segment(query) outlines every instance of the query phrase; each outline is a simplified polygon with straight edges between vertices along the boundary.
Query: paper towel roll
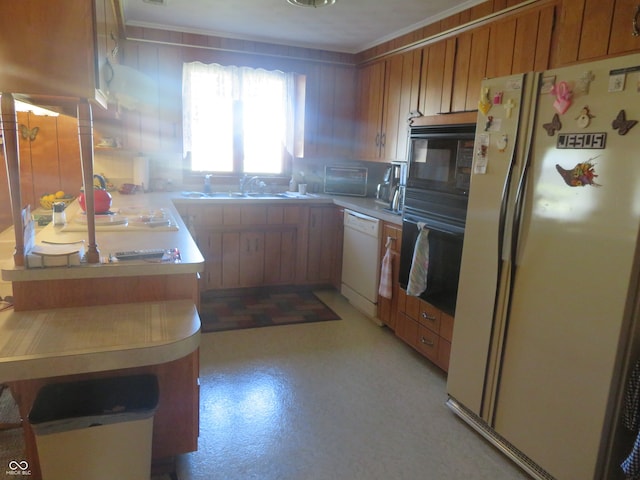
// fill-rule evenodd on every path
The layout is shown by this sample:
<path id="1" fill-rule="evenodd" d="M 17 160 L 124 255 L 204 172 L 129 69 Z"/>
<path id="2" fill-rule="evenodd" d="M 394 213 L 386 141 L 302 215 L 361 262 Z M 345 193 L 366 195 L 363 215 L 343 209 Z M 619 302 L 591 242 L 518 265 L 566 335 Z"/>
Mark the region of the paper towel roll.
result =
<path id="1" fill-rule="evenodd" d="M 149 188 L 149 158 L 145 156 L 138 156 L 134 158 L 133 169 L 133 183 L 136 185 L 141 186 L 144 191 L 147 191 Z"/>

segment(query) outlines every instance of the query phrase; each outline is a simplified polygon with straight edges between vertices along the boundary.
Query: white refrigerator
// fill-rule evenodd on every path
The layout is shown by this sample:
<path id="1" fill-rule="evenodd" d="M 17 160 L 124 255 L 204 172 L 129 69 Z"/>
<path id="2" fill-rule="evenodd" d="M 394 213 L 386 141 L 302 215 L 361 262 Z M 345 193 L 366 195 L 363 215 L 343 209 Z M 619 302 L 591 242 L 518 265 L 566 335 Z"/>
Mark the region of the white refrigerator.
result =
<path id="1" fill-rule="evenodd" d="M 640 219 L 640 124 L 640 54 L 543 72 L 485 80 L 481 87 L 472 174 L 447 387 L 449 407 L 535 478 L 573 480 L 624 478 L 618 462 L 631 449 L 620 421 L 625 386 L 634 362 L 640 355 L 636 313 L 639 261 L 637 250 Z"/>

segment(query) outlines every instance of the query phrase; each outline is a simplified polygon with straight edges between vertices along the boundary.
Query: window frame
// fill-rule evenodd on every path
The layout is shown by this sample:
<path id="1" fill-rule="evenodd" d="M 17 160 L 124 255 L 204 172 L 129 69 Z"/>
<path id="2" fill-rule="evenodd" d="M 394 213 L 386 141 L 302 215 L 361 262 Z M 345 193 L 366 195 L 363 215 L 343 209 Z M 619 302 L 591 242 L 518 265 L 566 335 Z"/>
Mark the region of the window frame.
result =
<path id="1" fill-rule="evenodd" d="M 210 175 L 211 184 L 226 185 L 237 182 L 246 174 L 243 170 L 244 164 L 244 154 L 241 101 L 234 101 L 233 113 L 233 171 L 229 172 L 210 170 L 192 170 L 190 155 L 184 155 L 182 160 L 183 180 L 184 184 L 202 184 L 205 176 Z M 304 132 L 305 110 L 306 75 L 295 72 L 287 72 L 294 76 L 294 111 L 295 109 L 293 132 L 294 137 L 293 144 L 294 155 L 285 150 L 283 153 L 281 173 L 250 173 L 268 180 L 271 185 L 287 185 L 293 171 L 293 159 L 304 157 Z M 244 68 L 257 69 L 261 67 L 248 66 Z M 184 129 L 184 122 L 180 125 Z M 268 71 L 274 71 L 279 69 L 272 69 Z"/>

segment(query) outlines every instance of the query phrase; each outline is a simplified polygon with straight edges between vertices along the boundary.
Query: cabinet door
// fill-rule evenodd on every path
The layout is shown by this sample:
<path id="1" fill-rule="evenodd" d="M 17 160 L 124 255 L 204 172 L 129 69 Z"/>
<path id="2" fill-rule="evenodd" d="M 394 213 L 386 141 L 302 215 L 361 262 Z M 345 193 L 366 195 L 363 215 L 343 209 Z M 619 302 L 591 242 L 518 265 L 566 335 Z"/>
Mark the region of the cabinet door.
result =
<path id="1" fill-rule="evenodd" d="M 512 64 L 514 52 L 514 45 L 516 29 L 516 19 L 509 19 L 497 22 L 491 25 L 490 33 L 489 48 L 488 52 L 486 74 L 488 78 L 493 78 L 508 75 L 511 73 Z"/>
<path id="2" fill-rule="evenodd" d="M 612 55 L 636 51 L 640 50 L 640 36 L 633 36 L 633 22 L 635 18 L 639 30 L 640 28 L 640 6 L 637 0 L 616 0 L 613 14 L 608 54 Z"/>
<path id="3" fill-rule="evenodd" d="M 44 2 L 40 0 L 23 0 L 12 2 L 3 2 L 0 18 L 0 44 L 12 46 L 0 51 L 0 91 L 57 97 L 97 99 L 105 107 L 107 98 L 98 90 L 97 65 L 95 38 L 95 24 L 96 6 L 92 0 L 65 0 L 64 6 L 65 12 L 73 12 L 73 14 L 61 14 L 59 2 Z M 32 72 L 37 65 L 38 75 L 25 75 L 24 72 Z"/>
<path id="4" fill-rule="evenodd" d="M 263 285 L 264 273 L 265 251 L 265 234 L 261 232 L 241 232 L 240 237 L 239 264 L 239 282 L 241 287 L 251 287 Z"/>
<path id="5" fill-rule="evenodd" d="M 419 100 L 420 110 L 425 116 L 451 112 L 451 99 L 455 59 L 456 39 L 450 39 L 435 43 L 422 49 L 421 95 Z"/>
<path id="6" fill-rule="evenodd" d="M 410 112 L 418 109 L 418 99 L 422 54 L 422 50 L 415 50 L 401 55 L 396 55 L 387 61 L 387 73 L 385 85 L 385 98 L 383 108 L 382 149 L 382 158 L 386 161 L 406 161 L 408 129 L 408 117 Z"/>
<path id="7" fill-rule="evenodd" d="M 325 158 L 330 155 L 339 155 L 347 157 L 352 154 L 355 105 L 356 71 L 354 67 L 346 67 L 334 65 L 316 65 L 307 74 L 307 81 L 305 89 L 305 139 L 304 154 L 305 158 L 311 158 L 318 157 Z"/>
<path id="8" fill-rule="evenodd" d="M 268 285 L 283 284 L 289 284 L 294 283 L 295 278 L 296 252 L 296 233 L 294 229 L 286 231 L 273 231 L 265 232 L 264 239 L 265 244 L 264 261 L 264 283 Z"/>
<path id="9" fill-rule="evenodd" d="M 481 91 L 481 82 L 486 76 L 486 71 L 490 32 L 490 28 L 484 27 L 473 31 L 471 35 L 471 52 L 469 62 L 469 66 L 466 96 L 466 111 L 477 110 Z"/>
<path id="10" fill-rule="evenodd" d="M 358 101 L 356 123 L 356 142 L 355 154 L 357 158 L 364 160 L 379 159 L 381 135 L 381 126 L 383 102 L 383 95 L 385 72 L 385 62 L 377 62 L 364 67 L 358 71 Z"/>
<path id="11" fill-rule="evenodd" d="M 107 90 L 106 80 L 110 77 L 111 73 L 107 64 L 117 63 L 118 45 L 118 38 L 117 21 L 114 6 L 112 0 L 95 0 L 95 19 L 96 53 L 98 73 L 96 78 L 99 88 Z"/>
<path id="12" fill-rule="evenodd" d="M 222 233 L 210 231 L 210 227 L 200 227 L 194 227 L 191 231 L 197 246 L 205 259 L 205 268 L 200 277 L 199 287 L 201 291 L 218 288 L 222 287 Z"/>
<path id="13" fill-rule="evenodd" d="M 222 235 L 222 249 L 221 253 L 222 265 L 222 275 L 221 288 L 236 288 L 241 286 L 240 279 L 240 272 L 241 240 L 239 232 L 224 232 Z"/>
<path id="14" fill-rule="evenodd" d="M 454 75 L 452 88 L 451 109 L 454 112 L 461 112 L 467 110 L 467 99 L 469 80 L 472 43 L 473 37 L 473 32 L 460 34 L 457 38 L 457 49 L 455 61 Z"/>
<path id="15" fill-rule="evenodd" d="M 584 9 L 578 56 L 578 60 L 588 60 L 607 55 L 609 38 L 615 1 L 607 2 L 599 0 L 586 0 L 584 4 Z M 627 26 L 629 28 L 631 24 L 631 17 L 629 17 L 629 22 Z"/>
<path id="16" fill-rule="evenodd" d="M 309 207 L 308 241 L 307 258 L 307 276 L 306 281 L 314 283 L 329 283 L 332 281 L 336 259 L 335 248 L 335 208 L 332 206 Z"/>
<path id="17" fill-rule="evenodd" d="M 398 160 L 397 156 L 398 134 L 401 122 L 401 110 L 402 84 L 404 55 L 395 55 L 386 61 L 385 70 L 384 97 L 382 115 L 382 122 L 380 132 L 380 158 L 386 161 L 391 161 Z"/>

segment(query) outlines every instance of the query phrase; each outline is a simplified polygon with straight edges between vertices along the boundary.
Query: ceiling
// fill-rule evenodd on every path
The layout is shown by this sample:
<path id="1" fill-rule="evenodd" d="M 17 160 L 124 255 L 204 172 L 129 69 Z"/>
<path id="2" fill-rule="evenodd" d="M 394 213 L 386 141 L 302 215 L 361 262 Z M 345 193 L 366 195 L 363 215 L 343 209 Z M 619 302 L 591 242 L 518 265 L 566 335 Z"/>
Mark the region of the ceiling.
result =
<path id="1" fill-rule="evenodd" d="M 120 0 L 125 25 L 147 27 L 201 34 L 349 53 L 357 53 L 478 4 L 486 0 L 337 0 L 333 6 L 314 8 L 293 6 L 282 0 Z"/>

